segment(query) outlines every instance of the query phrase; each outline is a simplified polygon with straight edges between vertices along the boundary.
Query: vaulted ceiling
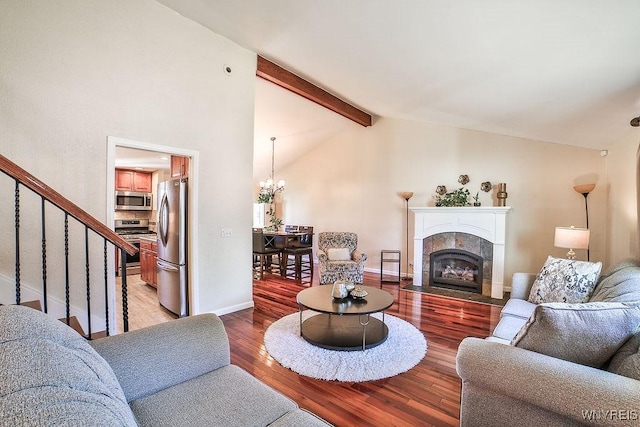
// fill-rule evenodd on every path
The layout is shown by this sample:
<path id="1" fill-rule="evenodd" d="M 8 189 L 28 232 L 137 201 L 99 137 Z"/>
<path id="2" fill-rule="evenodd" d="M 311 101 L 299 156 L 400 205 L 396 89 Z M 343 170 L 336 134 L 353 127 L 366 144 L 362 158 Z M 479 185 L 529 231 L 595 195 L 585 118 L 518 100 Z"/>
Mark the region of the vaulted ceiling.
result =
<path id="1" fill-rule="evenodd" d="M 628 121 L 640 114 L 640 1 L 636 0 L 402 0 L 394 2 L 386 0 L 157 0 L 162 4 L 278 64 L 375 116 L 398 118 L 604 150 L 631 129 Z M 271 136 L 277 136 L 277 163 L 285 164 L 324 139 L 331 133 L 357 124 L 265 81 L 258 81 L 256 96 L 255 145 L 256 173 L 266 173 L 270 167 Z"/>

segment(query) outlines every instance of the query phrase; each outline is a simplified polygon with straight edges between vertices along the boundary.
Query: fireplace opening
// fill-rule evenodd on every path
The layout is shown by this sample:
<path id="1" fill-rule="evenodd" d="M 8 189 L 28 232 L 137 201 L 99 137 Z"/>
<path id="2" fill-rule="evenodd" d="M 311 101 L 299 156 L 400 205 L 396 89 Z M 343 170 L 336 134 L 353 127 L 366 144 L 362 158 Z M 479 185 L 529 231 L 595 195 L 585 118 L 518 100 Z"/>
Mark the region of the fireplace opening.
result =
<path id="1" fill-rule="evenodd" d="M 477 293 L 482 293 L 483 274 L 483 261 L 482 257 L 470 252 L 458 249 L 444 249 L 430 253 L 430 267 L 429 286 L 440 287 Z"/>

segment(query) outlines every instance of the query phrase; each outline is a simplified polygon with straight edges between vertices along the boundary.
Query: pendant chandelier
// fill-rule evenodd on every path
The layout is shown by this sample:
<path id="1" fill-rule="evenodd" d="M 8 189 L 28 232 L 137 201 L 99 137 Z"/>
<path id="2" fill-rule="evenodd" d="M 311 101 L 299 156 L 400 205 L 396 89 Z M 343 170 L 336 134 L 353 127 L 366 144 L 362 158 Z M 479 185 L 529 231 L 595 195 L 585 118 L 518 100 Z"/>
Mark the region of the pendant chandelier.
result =
<path id="1" fill-rule="evenodd" d="M 285 185 L 285 181 L 281 179 L 276 182 L 274 176 L 274 169 L 275 147 L 275 137 L 271 137 L 272 147 L 271 176 L 265 181 L 260 181 L 259 184 L 261 193 L 269 195 L 272 198 L 275 194 L 284 190 Z"/>

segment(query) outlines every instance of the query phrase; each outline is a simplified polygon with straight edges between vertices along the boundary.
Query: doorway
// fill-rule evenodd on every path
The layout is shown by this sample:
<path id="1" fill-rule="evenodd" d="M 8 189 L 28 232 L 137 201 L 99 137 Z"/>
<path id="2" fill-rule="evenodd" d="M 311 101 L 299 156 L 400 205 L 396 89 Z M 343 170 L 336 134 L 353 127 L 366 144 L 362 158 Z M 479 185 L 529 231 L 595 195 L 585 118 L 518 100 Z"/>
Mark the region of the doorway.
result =
<path id="1" fill-rule="evenodd" d="M 157 215 L 157 211 L 115 211 L 116 168 L 126 169 L 153 174 L 153 188 L 157 188 L 157 183 L 171 179 L 171 156 L 178 156 L 189 159 L 189 182 L 187 243 L 187 252 L 189 256 L 188 281 L 188 304 L 191 308 L 191 314 L 196 314 L 197 306 L 194 302 L 198 300 L 197 273 L 198 269 L 197 244 L 197 234 L 193 230 L 193 225 L 197 224 L 198 210 L 197 189 L 198 151 L 108 136 L 107 141 L 107 224 L 115 228 L 116 221 L 121 222 L 124 217 L 127 221 L 136 220 L 149 221 L 149 230 L 154 230 L 157 220 L 153 215 Z M 137 295 L 128 299 L 129 330 L 135 329 L 175 318 L 170 312 L 156 303 L 156 290 L 151 286 L 147 286 L 136 271 L 130 271 L 131 275 L 127 277 L 128 289 Z M 122 333 L 121 275 L 117 275 L 114 268 L 110 289 L 109 302 L 110 325 L 113 325 L 111 333 Z M 114 262 L 116 269 L 118 264 Z"/>

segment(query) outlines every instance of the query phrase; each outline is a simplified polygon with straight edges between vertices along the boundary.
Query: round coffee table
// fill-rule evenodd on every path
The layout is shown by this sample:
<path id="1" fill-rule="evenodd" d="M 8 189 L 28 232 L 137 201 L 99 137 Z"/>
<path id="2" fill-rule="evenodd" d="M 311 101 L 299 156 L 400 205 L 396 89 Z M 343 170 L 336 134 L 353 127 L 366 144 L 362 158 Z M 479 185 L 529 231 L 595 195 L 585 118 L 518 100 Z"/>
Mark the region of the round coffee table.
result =
<path id="1" fill-rule="evenodd" d="M 342 299 L 336 299 L 332 297 L 332 285 L 321 285 L 308 288 L 298 293 L 297 298 L 300 315 L 300 332 L 302 337 L 311 344 L 327 349 L 348 351 L 363 350 L 374 347 L 384 342 L 388 335 L 388 329 L 384 321 L 384 311 L 393 304 L 393 296 L 389 293 L 380 289 L 362 286 L 369 294 L 363 299 L 356 299 L 349 297 Z M 321 313 L 302 321 L 302 313 L 305 308 Z M 377 312 L 382 312 L 382 321 L 369 315 Z"/>

